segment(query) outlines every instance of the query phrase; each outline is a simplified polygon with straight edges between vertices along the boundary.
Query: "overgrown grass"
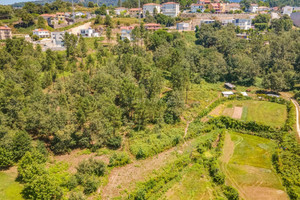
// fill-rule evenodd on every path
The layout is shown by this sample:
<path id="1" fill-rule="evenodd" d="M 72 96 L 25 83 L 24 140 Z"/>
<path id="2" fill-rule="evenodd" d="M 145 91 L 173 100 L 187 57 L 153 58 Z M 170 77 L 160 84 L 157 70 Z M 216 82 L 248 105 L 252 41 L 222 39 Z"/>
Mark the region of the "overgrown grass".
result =
<path id="1" fill-rule="evenodd" d="M 116 24 L 117 24 L 118 20 L 120 23 L 120 24 L 124 25 L 128 25 L 137 24 L 138 23 L 138 19 L 136 18 L 112 18 L 113 23 Z"/>
<path id="2" fill-rule="evenodd" d="M 16 175 L 16 171 L 15 173 L 11 172 L 0 172 L 0 199 L 7 200 L 21 200 L 23 199 L 21 193 L 23 186 L 17 182 L 15 181 Z"/>
<path id="3" fill-rule="evenodd" d="M 176 126 L 172 125 L 165 125 L 161 128 L 155 127 L 152 129 L 148 129 L 141 131 L 135 132 L 133 131 L 129 140 L 131 153 L 137 157 L 138 159 L 147 157 L 152 156 L 172 147 L 176 145 L 181 142 L 184 134 L 184 124 L 177 124 Z"/>

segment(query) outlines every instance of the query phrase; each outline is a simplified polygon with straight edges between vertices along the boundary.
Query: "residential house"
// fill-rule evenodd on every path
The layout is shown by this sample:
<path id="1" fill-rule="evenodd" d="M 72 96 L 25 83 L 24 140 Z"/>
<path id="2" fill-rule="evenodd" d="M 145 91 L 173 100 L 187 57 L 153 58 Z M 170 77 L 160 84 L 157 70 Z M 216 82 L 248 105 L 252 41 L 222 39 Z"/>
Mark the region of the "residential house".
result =
<path id="1" fill-rule="evenodd" d="M 208 5 L 212 2 L 209 0 L 198 0 L 197 3 L 197 4 Z"/>
<path id="2" fill-rule="evenodd" d="M 241 28 L 239 29 L 245 30 L 249 30 L 251 27 L 251 19 L 235 19 L 234 18 L 233 23 L 235 26 L 239 26 Z"/>
<path id="3" fill-rule="evenodd" d="M 53 46 L 62 47 L 64 46 L 64 37 L 66 32 L 64 31 L 60 32 L 51 32 L 51 39 Z"/>
<path id="4" fill-rule="evenodd" d="M 212 12 L 213 9 L 216 13 L 220 13 L 221 12 L 220 3 L 210 3 L 208 7 Z"/>
<path id="5" fill-rule="evenodd" d="M 176 29 L 179 30 L 183 31 L 186 30 L 190 30 L 190 24 L 185 22 L 180 22 L 182 23 L 177 23 L 176 25 Z"/>
<path id="6" fill-rule="evenodd" d="M 290 6 L 286 6 L 282 8 L 282 14 L 286 14 L 290 16 L 293 11 L 294 8 Z"/>
<path id="7" fill-rule="evenodd" d="M 133 17 L 138 18 L 140 14 L 141 16 L 142 12 L 142 8 L 132 8 L 128 10 L 130 17 Z"/>
<path id="8" fill-rule="evenodd" d="M 160 29 L 161 29 L 161 25 L 160 24 L 152 23 L 147 23 L 149 24 L 145 24 L 144 26 L 146 30 L 155 30 L 153 31 Z"/>
<path id="9" fill-rule="evenodd" d="M 248 96 L 247 92 L 241 92 L 241 95 L 245 96 L 243 97 L 248 97 Z"/>
<path id="10" fill-rule="evenodd" d="M 127 12 L 127 8 L 123 7 L 117 7 L 119 8 L 115 8 L 115 11 L 116 15 L 120 15 L 126 13 Z"/>
<path id="11" fill-rule="evenodd" d="M 80 12 L 76 12 L 74 13 L 75 17 L 76 18 L 80 18 L 86 15 L 84 14 L 86 13 Z"/>
<path id="12" fill-rule="evenodd" d="M 257 12 L 262 12 L 271 10 L 271 8 L 264 6 L 260 6 L 257 8 Z"/>
<path id="13" fill-rule="evenodd" d="M 131 41 L 133 39 L 131 35 L 131 33 L 134 28 L 133 26 L 124 26 L 120 28 L 121 30 L 121 40 L 125 40 L 126 38 Z"/>
<path id="14" fill-rule="evenodd" d="M 203 12 L 204 12 L 205 8 L 205 5 L 203 4 L 191 4 L 191 13 L 197 13 L 198 11 Z"/>
<path id="15" fill-rule="evenodd" d="M 298 27 L 300 27 L 300 12 L 295 12 L 290 15 L 292 16 L 290 16 L 293 21 L 294 25 Z"/>
<path id="16" fill-rule="evenodd" d="M 221 21 L 222 25 L 225 26 L 229 24 L 229 23 L 233 23 L 233 20 L 235 19 L 225 19 Z"/>
<path id="17" fill-rule="evenodd" d="M 92 29 L 90 26 L 88 29 L 81 29 L 80 31 L 80 35 L 84 37 L 99 37 L 100 35 L 99 33 L 94 30 L 96 29 Z"/>
<path id="18" fill-rule="evenodd" d="M 56 16 L 55 14 L 43 14 L 39 16 L 43 17 L 47 22 L 48 20 L 48 19 L 52 17 L 53 18 L 57 17 Z"/>
<path id="19" fill-rule="evenodd" d="M 215 22 L 215 20 L 207 19 L 203 20 L 200 21 L 200 27 L 201 25 L 202 24 L 210 24 Z"/>
<path id="20" fill-rule="evenodd" d="M 50 37 L 50 32 L 48 30 L 44 29 L 37 29 L 33 30 L 33 35 L 36 35 L 40 38 L 46 38 Z"/>
<path id="21" fill-rule="evenodd" d="M 58 21 L 65 21 L 65 13 L 61 12 L 57 12 L 59 13 L 56 13 L 56 17 Z"/>
<path id="22" fill-rule="evenodd" d="M 252 13 L 256 13 L 258 9 L 258 4 L 251 4 L 248 10 L 248 11 Z"/>
<path id="23" fill-rule="evenodd" d="M 237 87 L 236 86 L 230 83 L 225 83 L 224 86 L 225 87 L 229 89 L 233 90 Z"/>
<path id="24" fill-rule="evenodd" d="M 0 26 L 0 40 L 2 40 L 11 39 L 12 37 L 12 33 L 11 28 L 10 28 L 7 26 Z"/>
<path id="25" fill-rule="evenodd" d="M 161 6 L 159 4 L 153 3 L 147 3 L 149 4 L 144 4 L 143 7 L 143 16 L 145 17 L 148 11 L 150 15 L 153 16 L 154 12 L 155 9 L 156 11 L 156 13 L 160 13 L 161 9 Z"/>
<path id="26" fill-rule="evenodd" d="M 166 2 L 168 3 L 163 3 L 161 9 L 162 13 L 167 16 L 173 17 L 177 17 L 178 16 L 180 12 L 179 8 L 179 4 L 174 2 Z"/>

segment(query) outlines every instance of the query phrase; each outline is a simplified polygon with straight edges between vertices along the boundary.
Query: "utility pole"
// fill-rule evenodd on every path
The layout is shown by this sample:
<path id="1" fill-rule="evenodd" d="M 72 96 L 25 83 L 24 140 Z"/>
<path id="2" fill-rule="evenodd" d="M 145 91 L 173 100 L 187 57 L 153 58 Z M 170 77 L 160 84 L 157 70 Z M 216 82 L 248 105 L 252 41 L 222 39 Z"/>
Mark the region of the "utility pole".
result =
<path id="1" fill-rule="evenodd" d="M 138 6 L 139 20 L 139 24 L 141 24 L 141 20 L 140 17 L 141 17 L 140 14 L 141 16 L 140 9 L 140 0 L 138 0 Z"/>
<path id="2" fill-rule="evenodd" d="M 75 19 L 74 6 L 73 0 L 72 1 L 72 13 L 73 11 L 72 15 L 73 19 L 73 23 L 75 23 Z"/>

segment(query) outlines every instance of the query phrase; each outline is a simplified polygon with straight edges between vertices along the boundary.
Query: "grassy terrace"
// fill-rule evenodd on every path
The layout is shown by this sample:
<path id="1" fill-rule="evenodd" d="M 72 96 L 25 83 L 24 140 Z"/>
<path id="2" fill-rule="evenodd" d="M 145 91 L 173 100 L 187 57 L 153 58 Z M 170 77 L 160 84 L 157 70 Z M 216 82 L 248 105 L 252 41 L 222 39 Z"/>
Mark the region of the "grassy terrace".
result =
<path id="1" fill-rule="evenodd" d="M 238 189 L 241 196 L 245 199 L 288 199 L 281 182 L 280 179 L 272 167 L 272 163 L 271 159 L 276 147 L 276 143 L 270 140 L 255 136 L 247 135 L 233 132 L 229 132 L 226 136 L 222 157 L 220 159 L 221 170 L 226 174 L 226 180 L 227 184 L 231 185 Z"/>
<path id="2" fill-rule="evenodd" d="M 286 107 L 285 105 L 269 102 L 263 101 L 259 101 L 248 100 L 244 101 L 233 101 L 227 102 L 219 106 L 210 113 L 211 116 L 218 116 L 222 115 L 232 117 L 236 119 L 240 119 L 246 121 L 254 121 L 275 127 L 282 127 L 286 121 L 287 115 Z"/>

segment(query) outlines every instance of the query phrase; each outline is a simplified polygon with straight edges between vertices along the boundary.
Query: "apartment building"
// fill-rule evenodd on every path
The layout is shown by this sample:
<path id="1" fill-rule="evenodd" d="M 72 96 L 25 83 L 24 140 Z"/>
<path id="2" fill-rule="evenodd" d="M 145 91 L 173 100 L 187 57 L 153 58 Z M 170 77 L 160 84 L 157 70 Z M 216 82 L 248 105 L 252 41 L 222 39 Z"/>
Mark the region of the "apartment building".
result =
<path id="1" fill-rule="evenodd" d="M 42 29 L 37 29 L 33 30 L 33 35 L 36 35 L 40 38 L 46 38 L 50 37 L 50 32 L 48 30 Z"/>
<path id="2" fill-rule="evenodd" d="M 179 4 L 174 2 L 169 2 L 162 4 L 161 10 L 164 15 L 172 17 L 177 17 L 179 14 L 180 13 Z"/>
<path id="3" fill-rule="evenodd" d="M 147 3 L 149 4 L 144 4 L 143 7 L 143 15 L 145 18 L 146 14 L 147 13 L 149 13 L 152 17 L 154 13 L 154 10 L 156 10 L 156 13 L 160 13 L 161 11 L 161 6 L 159 4 L 153 3 Z"/>

